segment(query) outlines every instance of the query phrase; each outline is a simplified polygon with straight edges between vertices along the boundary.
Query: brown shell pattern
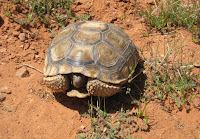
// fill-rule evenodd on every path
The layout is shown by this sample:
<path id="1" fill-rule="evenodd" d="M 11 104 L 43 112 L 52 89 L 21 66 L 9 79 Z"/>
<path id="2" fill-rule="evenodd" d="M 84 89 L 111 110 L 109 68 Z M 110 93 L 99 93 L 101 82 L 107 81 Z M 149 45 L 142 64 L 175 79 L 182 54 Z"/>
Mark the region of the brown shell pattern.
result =
<path id="1" fill-rule="evenodd" d="M 80 73 L 88 77 L 96 78 L 102 81 L 117 84 L 121 83 L 127 80 L 128 76 L 135 68 L 137 64 L 139 59 L 139 55 L 136 47 L 129 36 L 120 28 L 113 24 L 106 23 L 95 21 L 85 21 L 69 25 L 65 28 L 54 38 L 49 47 L 46 54 L 45 60 L 44 75 L 47 76 L 52 76 L 60 74 Z"/>

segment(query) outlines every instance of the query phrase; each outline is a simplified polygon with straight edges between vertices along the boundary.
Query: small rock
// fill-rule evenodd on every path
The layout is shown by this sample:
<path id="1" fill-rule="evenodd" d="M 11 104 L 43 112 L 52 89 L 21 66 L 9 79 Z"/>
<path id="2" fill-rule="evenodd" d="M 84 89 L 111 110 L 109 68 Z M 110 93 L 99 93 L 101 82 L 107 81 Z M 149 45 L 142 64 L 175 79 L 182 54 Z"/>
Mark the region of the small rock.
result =
<path id="1" fill-rule="evenodd" d="M 28 53 L 30 54 L 27 54 L 24 56 L 27 61 L 29 61 L 35 59 L 35 55 L 32 53 Z"/>
<path id="2" fill-rule="evenodd" d="M 1 88 L 0 89 L 1 94 L 2 93 L 11 94 L 13 92 L 7 87 L 3 87 Z"/>
<path id="3" fill-rule="evenodd" d="M 23 46 L 24 50 L 25 50 L 29 49 L 30 45 L 29 43 L 25 43 L 24 48 Z"/>
<path id="4" fill-rule="evenodd" d="M 29 54 L 29 56 L 32 60 L 35 59 L 35 55 L 33 54 Z"/>
<path id="5" fill-rule="evenodd" d="M 36 37 L 36 33 L 32 32 L 31 31 L 28 35 L 28 38 L 30 38 L 34 39 Z"/>
<path id="6" fill-rule="evenodd" d="M 200 97 L 197 97 L 193 99 L 193 103 L 196 107 L 200 107 Z"/>
<path id="7" fill-rule="evenodd" d="M 33 46 L 30 47 L 31 50 L 35 50 L 35 47 Z"/>
<path id="8" fill-rule="evenodd" d="M 4 101 L 6 98 L 7 97 L 3 94 L 0 94 L 0 102 Z"/>
<path id="9" fill-rule="evenodd" d="M 21 67 L 23 68 L 18 69 L 16 73 L 16 76 L 20 78 L 28 77 L 29 76 L 29 72 L 25 67 Z"/>
<path id="10" fill-rule="evenodd" d="M 84 130 L 85 128 L 84 124 L 83 126 L 82 124 L 80 127 L 81 130 Z"/>
<path id="11" fill-rule="evenodd" d="M 196 68 L 200 68 L 200 60 L 198 63 L 198 61 L 194 63 L 194 65 Z"/>
<path id="12" fill-rule="evenodd" d="M 41 57 L 38 55 L 35 56 L 36 59 Z"/>
<path id="13" fill-rule="evenodd" d="M 5 41 L 8 42 L 12 43 L 13 39 L 14 38 L 10 37 Z"/>
<path id="14" fill-rule="evenodd" d="M 17 24 L 15 27 L 16 32 L 17 31 L 20 31 L 21 29 L 21 25 Z"/>
<path id="15" fill-rule="evenodd" d="M 17 31 L 13 31 L 13 35 L 14 37 L 18 37 L 20 34 L 21 33 Z"/>
<path id="16" fill-rule="evenodd" d="M 25 33 L 20 33 L 19 36 L 18 36 L 21 41 L 25 41 L 26 40 L 26 36 Z"/>
<path id="17" fill-rule="evenodd" d="M 6 41 L 8 39 L 8 35 L 5 35 L 4 38 Z"/>
<path id="18" fill-rule="evenodd" d="M 1 48 L 0 51 L 0 53 L 2 53 L 6 52 L 6 48 Z"/>

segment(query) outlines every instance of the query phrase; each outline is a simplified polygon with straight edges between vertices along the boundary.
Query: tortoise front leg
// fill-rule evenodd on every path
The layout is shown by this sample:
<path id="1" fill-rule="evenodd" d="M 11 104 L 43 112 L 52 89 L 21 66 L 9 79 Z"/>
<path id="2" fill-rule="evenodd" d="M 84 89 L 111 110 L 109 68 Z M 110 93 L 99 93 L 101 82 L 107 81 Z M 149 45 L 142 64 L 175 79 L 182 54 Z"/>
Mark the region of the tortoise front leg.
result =
<path id="1" fill-rule="evenodd" d="M 121 87 L 117 85 L 106 83 L 103 82 L 99 80 L 95 79 L 90 79 L 87 83 L 87 89 L 88 93 L 93 94 L 91 95 L 105 97 L 111 96 L 121 91 L 122 91 Z"/>
<path id="2" fill-rule="evenodd" d="M 47 77 L 43 77 L 42 80 L 42 84 L 43 84 L 45 85 L 53 91 L 58 92 L 64 92 L 70 88 L 70 81 L 68 75 L 57 75 L 55 76 Z"/>

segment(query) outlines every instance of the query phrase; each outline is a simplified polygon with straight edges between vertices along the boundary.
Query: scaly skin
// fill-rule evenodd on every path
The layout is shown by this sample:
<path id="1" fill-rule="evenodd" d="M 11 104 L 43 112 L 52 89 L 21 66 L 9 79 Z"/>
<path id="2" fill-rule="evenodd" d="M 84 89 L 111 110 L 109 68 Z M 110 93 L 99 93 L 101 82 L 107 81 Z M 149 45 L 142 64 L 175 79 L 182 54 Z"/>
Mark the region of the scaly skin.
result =
<path id="1" fill-rule="evenodd" d="M 97 79 L 93 79 L 89 78 L 89 79 L 86 86 L 88 93 L 92 95 L 97 96 L 106 97 L 111 96 L 121 91 L 121 87 L 117 85 L 106 83 L 101 81 Z M 70 88 L 70 80 L 68 75 L 59 75 L 55 76 L 49 77 L 44 77 L 43 80 L 43 84 L 47 86 L 49 88 L 56 92 L 64 92 Z M 67 96 L 83 98 L 88 96 L 90 95 L 82 94 L 81 92 L 77 91 L 70 91 L 71 93 Z M 82 82 L 86 82 L 82 80 L 81 81 L 79 77 L 77 82 L 75 81 L 72 81 L 72 83 L 76 82 L 77 85 L 78 83 L 79 80 L 81 85 Z M 71 78 L 74 79 L 76 78 Z M 80 96 L 82 97 L 79 97 Z"/>
<path id="2" fill-rule="evenodd" d="M 121 87 L 120 86 L 107 83 L 105 83 L 97 79 L 90 79 L 87 83 L 87 91 L 91 94 L 95 96 L 97 96 L 106 97 L 111 96 L 121 91 Z"/>
<path id="3" fill-rule="evenodd" d="M 58 76 L 44 77 L 42 79 L 42 84 L 43 84 L 45 85 L 53 91 L 56 92 L 64 92 L 70 88 L 70 81 L 68 75 L 56 75 Z"/>

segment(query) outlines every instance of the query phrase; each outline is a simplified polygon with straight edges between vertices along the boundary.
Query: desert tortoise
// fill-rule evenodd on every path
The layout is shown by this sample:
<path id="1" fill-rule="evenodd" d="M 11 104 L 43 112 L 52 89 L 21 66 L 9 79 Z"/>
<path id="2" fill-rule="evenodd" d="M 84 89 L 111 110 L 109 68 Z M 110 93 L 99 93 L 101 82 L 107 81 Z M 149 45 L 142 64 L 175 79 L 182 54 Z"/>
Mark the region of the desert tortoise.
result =
<path id="1" fill-rule="evenodd" d="M 63 92 L 70 89 L 72 85 L 76 88 L 85 87 L 87 90 L 88 94 L 83 96 L 75 95 L 77 97 L 85 97 L 89 94 L 96 96 L 111 96 L 121 91 L 123 85 L 127 82 L 129 74 L 133 72 L 138 64 L 139 58 L 139 54 L 137 49 L 130 37 L 120 28 L 113 24 L 96 21 L 86 21 L 72 24 L 63 29 L 53 40 L 47 50 L 45 60 L 43 83 L 54 91 L 57 92 Z M 69 94 L 68 96 L 74 96 Z"/>

